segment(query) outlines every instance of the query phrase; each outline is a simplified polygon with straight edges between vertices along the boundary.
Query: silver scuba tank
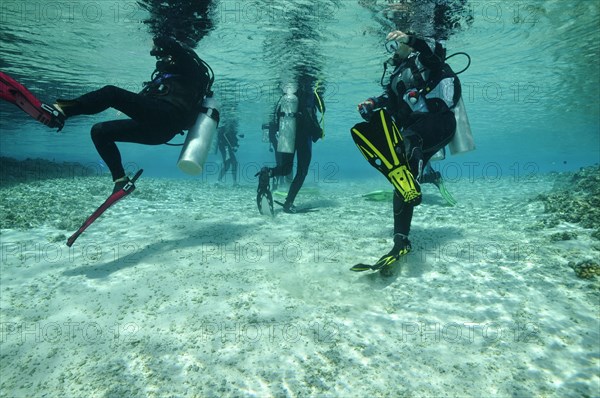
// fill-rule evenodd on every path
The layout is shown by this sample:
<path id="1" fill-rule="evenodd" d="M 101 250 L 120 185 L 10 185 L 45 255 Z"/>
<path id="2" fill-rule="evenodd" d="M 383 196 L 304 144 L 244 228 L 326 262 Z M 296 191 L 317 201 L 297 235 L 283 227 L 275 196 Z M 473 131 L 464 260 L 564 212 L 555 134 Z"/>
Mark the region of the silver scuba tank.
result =
<path id="1" fill-rule="evenodd" d="M 194 124 L 189 130 L 187 135 L 180 155 L 177 164 L 180 170 L 191 175 L 197 175 L 201 173 L 211 148 L 211 144 L 215 135 L 219 120 L 218 103 L 211 94 L 204 97 L 202 108 Z"/>
<path id="2" fill-rule="evenodd" d="M 262 142 L 265 143 L 269 143 L 270 141 L 269 132 L 270 134 L 269 127 L 269 123 L 264 123 L 262 126 Z"/>
<path id="3" fill-rule="evenodd" d="M 280 103 L 279 134 L 277 146 L 277 151 L 283 153 L 294 153 L 295 147 L 296 125 L 296 114 L 298 110 L 298 98 L 292 90 L 294 89 L 289 89 L 281 99 Z"/>
<path id="4" fill-rule="evenodd" d="M 456 121 L 456 131 L 452 140 L 448 145 L 449 148 L 452 155 L 474 150 L 475 148 L 474 140 L 471 132 L 471 128 L 462 97 L 461 97 L 457 104 L 453 109 Z"/>

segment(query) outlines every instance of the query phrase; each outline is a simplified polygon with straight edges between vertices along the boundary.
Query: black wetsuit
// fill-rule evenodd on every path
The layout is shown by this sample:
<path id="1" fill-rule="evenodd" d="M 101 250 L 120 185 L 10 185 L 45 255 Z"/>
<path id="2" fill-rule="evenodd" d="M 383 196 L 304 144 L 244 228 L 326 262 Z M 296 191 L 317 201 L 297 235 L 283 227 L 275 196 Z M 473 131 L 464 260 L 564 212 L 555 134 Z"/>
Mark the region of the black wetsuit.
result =
<path id="1" fill-rule="evenodd" d="M 432 156 L 451 141 L 456 129 L 456 121 L 451 109 L 461 96 L 460 84 L 455 74 L 445 62 L 445 51 L 440 43 L 409 36 L 409 44 L 416 52 L 398 64 L 391 76 L 385 94 L 373 99 L 377 108 L 385 107 L 393 116 L 398 126 L 402 128 L 402 134 L 405 139 L 407 154 L 409 161 L 415 147 L 422 151 L 422 164 L 426 165 Z M 394 233 L 408 236 L 412 219 L 414 206 L 406 203 L 396 191 L 394 198 Z M 415 109 L 404 99 L 404 95 L 411 90 L 421 91 L 419 95 L 424 95 L 426 109 Z M 416 177 L 416 171 L 412 170 Z"/>
<path id="2" fill-rule="evenodd" d="M 94 125 L 91 130 L 92 139 L 98 152 L 110 170 L 114 181 L 125 176 L 120 153 L 115 142 L 127 142 L 151 145 L 159 145 L 167 142 L 183 129 L 190 127 L 198 111 L 198 104 L 204 96 L 209 84 L 209 77 L 205 66 L 201 63 L 193 50 L 185 48 L 173 40 L 166 43 L 164 50 L 170 59 L 164 57 L 157 62 L 152 81 L 145 83 L 144 89 L 138 94 L 110 85 L 84 95 L 74 100 L 57 100 L 67 117 L 96 114 L 110 108 L 117 109 L 130 118 L 103 122 Z"/>
<path id="3" fill-rule="evenodd" d="M 237 176 L 238 162 L 235 153 L 239 145 L 237 134 L 237 122 L 235 125 L 231 124 L 227 124 L 223 128 L 219 130 L 217 145 L 217 147 L 221 154 L 223 163 L 218 180 L 222 181 L 225 175 L 231 167 L 232 171 L 234 184 L 237 182 Z"/>

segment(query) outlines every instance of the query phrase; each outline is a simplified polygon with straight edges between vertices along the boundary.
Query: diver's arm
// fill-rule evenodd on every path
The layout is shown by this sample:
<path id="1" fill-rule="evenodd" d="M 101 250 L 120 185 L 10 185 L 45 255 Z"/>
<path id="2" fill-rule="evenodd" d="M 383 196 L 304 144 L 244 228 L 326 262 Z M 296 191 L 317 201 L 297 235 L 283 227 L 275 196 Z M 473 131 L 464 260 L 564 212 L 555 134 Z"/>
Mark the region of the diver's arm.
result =
<path id="1" fill-rule="evenodd" d="M 384 94 L 378 97 L 372 97 L 368 98 L 360 104 L 369 104 L 373 110 L 377 109 L 384 108 L 386 107 L 389 101 L 389 97 L 387 93 L 384 93 Z"/>
<path id="2" fill-rule="evenodd" d="M 358 104 L 357 109 L 363 119 L 368 121 L 374 111 L 374 110 L 386 107 L 389 101 L 389 97 L 388 97 L 387 93 L 377 97 L 371 97 L 362 102 Z"/>

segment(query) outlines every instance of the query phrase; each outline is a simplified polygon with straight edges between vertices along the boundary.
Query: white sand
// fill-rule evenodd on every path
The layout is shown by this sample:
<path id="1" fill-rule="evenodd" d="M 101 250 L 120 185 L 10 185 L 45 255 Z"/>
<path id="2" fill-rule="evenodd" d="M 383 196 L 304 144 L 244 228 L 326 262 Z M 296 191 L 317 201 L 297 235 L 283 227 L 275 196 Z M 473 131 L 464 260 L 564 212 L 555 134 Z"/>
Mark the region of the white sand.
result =
<path id="1" fill-rule="evenodd" d="M 1 230 L 1 397 L 182 397 L 265 396 L 397 397 L 532 396 L 561 397 L 600 396 L 599 282 L 579 279 L 566 262 L 598 257 L 598 241 L 593 241 L 588 230 L 565 224 L 542 230 L 532 228 L 543 214 L 543 204 L 527 200 L 553 187 L 549 176 L 523 185 L 510 180 L 462 182 L 446 185 L 460 203 L 455 207 L 446 206 L 434 186 L 425 185 L 425 203 L 416 209 L 411 236 L 414 250 L 390 279 L 375 273 L 352 273 L 348 269 L 357 262 L 373 263 L 391 248 L 391 202 L 366 202 L 360 194 L 386 187 L 385 182 L 320 184 L 316 193 L 298 195 L 297 206 L 317 205 L 319 212 L 300 215 L 277 214 L 274 219 L 257 214 L 254 186 L 232 189 L 192 183 L 141 178 L 136 193 L 112 208 L 83 234 L 70 251 L 63 243 L 73 230 L 58 230 L 46 226 L 24 231 Z M 577 240 L 551 243 L 548 236 L 563 228 L 578 232 Z M 41 190 L 62 190 L 68 183 L 54 180 L 41 182 Z M 98 205 L 102 195 L 77 212 L 87 214 Z"/>

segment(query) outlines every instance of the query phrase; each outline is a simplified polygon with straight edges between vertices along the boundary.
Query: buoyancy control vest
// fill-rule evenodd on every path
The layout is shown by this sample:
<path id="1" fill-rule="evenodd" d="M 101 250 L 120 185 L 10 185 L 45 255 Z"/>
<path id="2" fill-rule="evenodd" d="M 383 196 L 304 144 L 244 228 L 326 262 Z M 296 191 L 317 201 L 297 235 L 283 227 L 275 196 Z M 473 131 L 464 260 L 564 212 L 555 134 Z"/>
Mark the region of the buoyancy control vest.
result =
<path id="1" fill-rule="evenodd" d="M 398 121 L 404 128 L 411 120 L 410 116 L 416 113 L 437 113 L 450 111 L 454 114 L 456 122 L 456 130 L 453 139 L 448 146 L 452 154 L 467 152 L 475 149 L 473 137 L 462 97 L 461 83 L 457 75 L 445 61 L 456 54 L 446 58 L 446 51 L 437 41 L 434 48 L 430 43 L 433 52 L 433 56 L 442 61 L 441 66 L 430 68 L 422 63 L 418 53 L 414 53 L 396 67 L 390 78 L 390 87 L 397 100 L 391 104 Z"/>
<path id="2" fill-rule="evenodd" d="M 396 109 L 400 121 L 406 120 L 412 112 L 435 113 L 451 110 L 456 106 L 461 96 L 461 88 L 460 81 L 449 65 L 444 63 L 439 68 L 431 69 L 424 66 L 419 58 L 419 54 L 415 53 L 402 62 L 391 75 L 390 82 L 391 89 L 397 100 Z"/>

